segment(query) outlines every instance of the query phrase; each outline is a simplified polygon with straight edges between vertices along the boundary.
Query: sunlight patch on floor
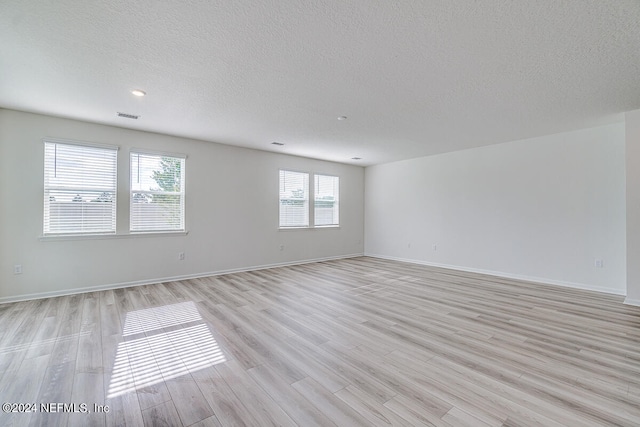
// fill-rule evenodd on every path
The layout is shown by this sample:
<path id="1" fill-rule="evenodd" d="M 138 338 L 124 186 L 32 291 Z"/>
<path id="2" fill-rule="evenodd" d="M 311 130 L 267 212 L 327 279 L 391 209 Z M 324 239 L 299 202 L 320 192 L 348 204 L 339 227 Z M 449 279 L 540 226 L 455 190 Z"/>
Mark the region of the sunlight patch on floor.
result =
<path id="1" fill-rule="evenodd" d="M 123 330 L 124 342 L 119 343 L 108 390 L 108 399 L 120 395 L 187 374 L 194 371 L 226 361 L 223 353 L 194 303 L 192 301 L 141 310 L 127 313 Z"/>

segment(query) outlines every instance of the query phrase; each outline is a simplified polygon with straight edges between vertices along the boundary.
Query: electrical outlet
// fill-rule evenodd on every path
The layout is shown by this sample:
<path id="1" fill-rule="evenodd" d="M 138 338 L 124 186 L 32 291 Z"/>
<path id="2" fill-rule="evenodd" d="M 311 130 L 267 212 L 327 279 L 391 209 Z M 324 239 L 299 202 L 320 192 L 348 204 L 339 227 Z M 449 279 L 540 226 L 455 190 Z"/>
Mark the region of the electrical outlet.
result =
<path id="1" fill-rule="evenodd" d="M 22 274 L 22 265 L 17 264 L 15 265 L 14 266 L 14 274 Z"/>
<path id="2" fill-rule="evenodd" d="M 180 252 L 178 255 L 178 259 L 180 260 L 184 260 L 185 258 L 185 254 L 184 252 Z"/>
<path id="3" fill-rule="evenodd" d="M 595 259 L 594 264 L 596 268 L 602 268 L 604 267 L 603 260 L 601 259 Z"/>
<path id="4" fill-rule="evenodd" d="M 437 251 L 437 245 L 435 244 L 432 246 L 433 250 L 433 251 Z"/>
<path id="5" fill-rule="evenodd" d="M 282 243 L 279 247 L 279 250 L 282 251 L 283 251 L 285 247 Z"/>

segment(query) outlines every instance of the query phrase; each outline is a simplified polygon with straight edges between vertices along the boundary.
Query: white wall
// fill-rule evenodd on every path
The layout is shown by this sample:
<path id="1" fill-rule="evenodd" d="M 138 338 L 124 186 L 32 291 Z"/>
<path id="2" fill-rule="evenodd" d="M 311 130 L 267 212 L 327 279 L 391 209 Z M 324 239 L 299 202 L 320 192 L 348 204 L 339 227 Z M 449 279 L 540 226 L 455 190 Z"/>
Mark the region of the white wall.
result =
<path id="1" fill-rule="evenodd" d="M 365 171 L 365 254 L 407 260 L 571 286 L 625 294 L 626 257 L 625 244 L 625 129 L 623 123 L 607 126 L 369 167 Z M 603 259 L 604 268 L 595 268 L 595 259 Z"/>
<path id="2" fill-rule="evenodd" d="M 625 113 L 626 137 L 626 186 L 627 202 L 626 206 L 627 222 L 627 294 L 626 303 L 640 305 L 640 109 Z"/>
<path id="3" fill-rule="evenodd" d="M 211 143 L 8 110 L 0 110 L 0 302 L 37 295 L 43 296 L 96 287 L 145 282 L 261 266 L 359 254 L 363 252 L 363 199 L 364 168 L 234 147 Z M 128 158 L 130 147 L 187 154 L 186 175 L 186 220 L 188 235 L 163 237 L 132 237 L 80 240 L 42 241 L 43 189 L 43 136 L 120 145 L 118 168 L 118 234 L 128 231 Z M 340 228 L 278 231 L 278 172 L 281 168 L 337 175 L 341 178 Z M 22 264 L 23 274 L 13 275 L 14 264 Z M 178 252 L 185 252 L 186 260 L 178 261 Z"/>

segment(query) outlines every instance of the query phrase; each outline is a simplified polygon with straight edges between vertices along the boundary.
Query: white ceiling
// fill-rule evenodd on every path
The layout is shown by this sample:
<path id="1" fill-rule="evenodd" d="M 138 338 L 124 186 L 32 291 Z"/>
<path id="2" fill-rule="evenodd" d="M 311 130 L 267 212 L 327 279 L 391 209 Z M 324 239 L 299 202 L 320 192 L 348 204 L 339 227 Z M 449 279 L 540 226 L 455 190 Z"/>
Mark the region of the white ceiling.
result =
<path id="1" fill-rule="evenodd" d="M 354 164 L 369 165 L 594 126 L 622 120 L 622 112 L 640 108 L 640 0 L 439 0 L 435 1 L 347 0 L 99 0 L 4 0 L 0 2 L 0 107 L 50 114 L 100 123 Z M 118 111 L 142 116 L 136 121 L 115 116 Z M 138 99 L 129 93 L 135 87 L 146 91 L 148 96 Z M 273 141 L 285 143 L 282 148 L 271 145 Z"/>

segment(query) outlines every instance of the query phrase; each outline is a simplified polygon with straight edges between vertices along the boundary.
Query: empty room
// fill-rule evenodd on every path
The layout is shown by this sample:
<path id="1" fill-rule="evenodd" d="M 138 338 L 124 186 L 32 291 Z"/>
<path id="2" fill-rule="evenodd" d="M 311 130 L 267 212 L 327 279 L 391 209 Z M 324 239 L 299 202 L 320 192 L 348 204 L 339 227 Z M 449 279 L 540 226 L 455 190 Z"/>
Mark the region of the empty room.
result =
<path id="1" fill-rule="evenodd" d="M 636 0 L 221 1 L 7 0 L 0 7 L 0 426 L 640 426 L 640 2 Z"/>

